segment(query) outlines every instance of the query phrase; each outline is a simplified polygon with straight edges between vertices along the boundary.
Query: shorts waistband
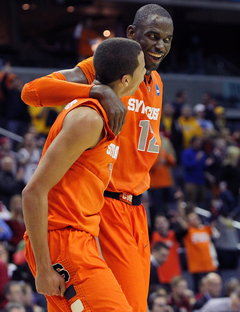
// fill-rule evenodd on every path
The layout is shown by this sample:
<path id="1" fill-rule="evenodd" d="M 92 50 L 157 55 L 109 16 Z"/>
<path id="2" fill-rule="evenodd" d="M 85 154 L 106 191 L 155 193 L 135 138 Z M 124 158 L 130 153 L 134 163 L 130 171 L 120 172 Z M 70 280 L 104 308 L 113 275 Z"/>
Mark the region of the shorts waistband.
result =
<path id="1" fill-rule="evenodd" d="M 124 202 L 130 205 L 135 205 L 137 206 L 141 204 L 141 196 L 142 194 L 137 196 L 127 193 L 122 192 L 122 193 L 106 191 L 104 193 L 105 198 L 106 197 L 107 197 L 111 198 Z"/>

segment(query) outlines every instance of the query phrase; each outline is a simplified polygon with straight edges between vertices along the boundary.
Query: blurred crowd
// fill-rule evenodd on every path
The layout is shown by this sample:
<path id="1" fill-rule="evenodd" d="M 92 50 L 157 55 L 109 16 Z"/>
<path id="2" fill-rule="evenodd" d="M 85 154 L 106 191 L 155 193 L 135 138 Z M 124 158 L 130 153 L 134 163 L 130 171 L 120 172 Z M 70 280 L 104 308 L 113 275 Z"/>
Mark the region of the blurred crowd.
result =
<path id="1" fill-rule="evenodd" d="M 148 213 L 151 248 L 151 273 L 149 297 L 149 310 L 153 312 L 163 312 L 220 311 L 217 306 L 235 306 L 235 311 L 240 311 L 240 282 L 233 272 L 238 269 L 239 251 L 239 238 L 238 221 L 240 217 L 239 195 L 240 183 L 240 129 L 231 129 L 225 117 L 225 109 L 219 105 L 211 92 L 205 92 L 197 104 L 189 103 L 187 91 L 181 89 L 176 95 L 174 101 L 163 104 L 160 134 L 162 141 L 160 153 L 150 172 L 151 180 L 150 189 L 141 197 Z M 25 227 L 22 210 L 21 192 L 33 174 L 40 160 L 44 143 L 50 128 L 62 108 L 40 108 L 29 107 L 23 103 L 20 96 L 23 84 L 20 78 L 11 72 L 10 64 L 6 64 L 4 71 L 0 72 L 0 130 L 6 131 L 0 133 L 0 310 L 6 312 L 42 312 L 46 311 L 46 298 L 36 292 L 34 280 L 25 259 L 23 238 Z M 227 280 L 222 277 L 221 270 L 232 270 L 232 276 Z M 186 271 L 192 282 L 184 275 Z"/>
<path id="2" fill-rule="evenodd" d="M 210 92 L 205 92 L 197 105 L 189 105 L 186 90 L 180 90 L 172 103 L 164 103 L 162 111 L 162 117 L 160 133 L 162 144 L 159 155 L 150 172 L 151 180 L 151 186 L 144 196 L 144 202 L 149 214 L 149 223 L 151 246 L 151 273 L 149 297 L 149 310 L 156 312 L 167 311 L 182 312 L 199 310 L 205 312 L 240 311 L 240 285 L 237 272 L 239 265 L 239 233 L 240 205 L 239 201 L 240 179 L 240 129 L 233 128 L 228 123 L 225 116 L 225 108 L 219 106 L 216 100 Z"/>

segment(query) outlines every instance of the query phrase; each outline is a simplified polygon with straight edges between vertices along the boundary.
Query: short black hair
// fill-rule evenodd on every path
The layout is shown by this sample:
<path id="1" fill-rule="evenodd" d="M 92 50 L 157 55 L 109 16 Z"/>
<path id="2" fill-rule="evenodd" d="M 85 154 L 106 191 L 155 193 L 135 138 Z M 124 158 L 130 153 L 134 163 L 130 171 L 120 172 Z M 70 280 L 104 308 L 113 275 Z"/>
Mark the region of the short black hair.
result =
<path id="1" fill-rule="evenodd" d="M 93 60 L 93 64 L 95 68 L 95 76 L 97 80 L 104 84 L 108 84 L 121 79 L 124 75 L 128 74 L 132 76 L 137 67 L 139 66 L 138 57 L 142 50 L 140 44 L 133 40 L 124 38 L 110 38 L 103 41 L 97 48 L 94 54 Z"/>
<path id="2" fill-rule="evenodd" d="M 157 4 L 148 4 L 143 6 L 136 12 L 135 17 L 133 23 L 133 24 L 136 28 L 140 28 L 143 25 L 150 15 L 156 15 L 167 18 L 172 19 L 171 16 L 166 9 L 165 9 L 161 6 Z"/>

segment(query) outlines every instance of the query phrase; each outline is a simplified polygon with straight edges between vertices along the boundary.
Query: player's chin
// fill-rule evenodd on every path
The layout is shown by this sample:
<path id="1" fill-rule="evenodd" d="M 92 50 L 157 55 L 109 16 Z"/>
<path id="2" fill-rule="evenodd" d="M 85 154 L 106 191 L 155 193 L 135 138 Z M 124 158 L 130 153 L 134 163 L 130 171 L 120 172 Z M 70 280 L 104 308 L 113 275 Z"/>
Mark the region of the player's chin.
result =
<path id="1" fill-rule="evenodd" d="M 153 70 L 157 70 L 159 67 L 163 59 L 164 58 L 160 58 L 158 61 L 154 61 L 152 62 L 150 61 L 146 62 L 146 66 L 145 64 L 146 69 L 151 71 Z"/>
<path id="2" fill-rule="evenodd" d="M 153 71 L 158 69 L 160 65 L 161 61 L 157 62 L 159 63 L 150 63 L 146 64 L 146 68 L 147 72 L 149 71 Z"/>

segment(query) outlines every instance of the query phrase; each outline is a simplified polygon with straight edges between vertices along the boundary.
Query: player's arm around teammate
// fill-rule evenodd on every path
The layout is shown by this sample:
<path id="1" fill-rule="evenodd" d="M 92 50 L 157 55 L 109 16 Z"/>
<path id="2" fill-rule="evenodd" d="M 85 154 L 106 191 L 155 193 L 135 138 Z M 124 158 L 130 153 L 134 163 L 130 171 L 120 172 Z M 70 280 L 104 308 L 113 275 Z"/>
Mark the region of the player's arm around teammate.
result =
<path id="1" fill-rule="evenodd" d="M 109 126 L 116 136 L 120 132 L 125 121 L 127 110 L 121 100 L 109 86 L 103 85 L 88 85 L 89 82 L 80 67 L 76 66 L 75 68 L 53 73 L 50 75 L 38 78 L 24 85 L 22 92 L 22 100 L 28 105 L 37 107 L 41 106 L 45 106 L 47 107 L 63 105 L 76 98 L 93 98 L 98 100 L 105 110 L 109 120 Z M 95 73 L 94 71 L 92 81 L 94 78 Z"/>

